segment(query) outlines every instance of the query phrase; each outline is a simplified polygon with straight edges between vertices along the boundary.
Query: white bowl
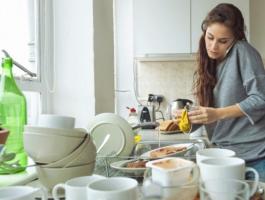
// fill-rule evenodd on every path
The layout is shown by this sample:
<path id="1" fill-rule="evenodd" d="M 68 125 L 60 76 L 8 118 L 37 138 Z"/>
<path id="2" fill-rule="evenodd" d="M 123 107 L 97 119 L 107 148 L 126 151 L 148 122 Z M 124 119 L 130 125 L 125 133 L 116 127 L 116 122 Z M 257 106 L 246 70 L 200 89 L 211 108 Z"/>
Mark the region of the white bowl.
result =
<path id="1" fill-rule="evenodd" d="M 73 177 L 87 176 L 93 174 L 94 169 L 95 165 L 95 161 L 91 163 L 86 165 L 82 165 L 73 167 L 63 168 L 52 168 L 37 166 L 36 168 L 39 179 L 43 186 L 44 186 L 50 191 L 55 185 L 59 183 L 63 183 L 70 179 L 75 178 Z"/>
<path id="2" fill-rule="evenodd" d="M 23 136 L 24 138 L 24 146 L 25 150 L 28 154 L 35 162 L 42 163 L 49 163 L 57 161 L 63 158 L 73 152 L 80 144 L 84 139 L 84 137 L 72 137 L 54 134 L 35 133 L 29 132 L 24 132 Z"/>
<path id="3" fill-rule="evenodd" d="M 75 127 L 75 119 L 74 117 L 66 116 L 51 114 L 41 114 L 40 116 L 39 114 L 37 125 L 43 127 L 57 128 L 72 129 Z"/>
<path id="4" fill-rule="evenodd" d="M 77 149 L 67 156 L 55 162 L 50 163 L 44 166 L 47 167 L 54 167 L 52 168 L 61 167 L 70 167 L 82 165 L 89 163 L 96 160 L 96 148 L 90 135 L 87 135 L 87 137 L 85 140 Z"/>
<path id="5" fill-rule="evenodd" d="M 97 156 L 96 148 L 95 143 L 94 145 L 92 138 L 89 142 L 83 149 L 80 153 L 80 154 L 75 157 L 69 162 L 65 165 L 65 167 L 76 166 L 93 162 L 94 161 L 96 161 L 96 154 Z"/>
<path id="6" fill-rule="evenodd" d="M 51 135 L 59 135 L 73 137 L 84 137 L 87 133 L 88 132 L 84 129 L 76 128 L 77 129 L 72 129 L 54 128 L 45 127 L 35 126 L 31 126 L 28 125 L 24 126 L 24 131 L 27 132 Z"/>

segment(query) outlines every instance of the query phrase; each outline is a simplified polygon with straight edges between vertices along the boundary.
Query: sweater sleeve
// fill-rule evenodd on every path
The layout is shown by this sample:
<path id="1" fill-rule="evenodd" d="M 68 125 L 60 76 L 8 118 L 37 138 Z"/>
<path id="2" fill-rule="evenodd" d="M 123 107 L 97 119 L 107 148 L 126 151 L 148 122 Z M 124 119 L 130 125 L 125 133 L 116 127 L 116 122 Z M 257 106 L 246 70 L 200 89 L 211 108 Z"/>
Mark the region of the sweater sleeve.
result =
<path id="1" fill-rule="evenodd" d="M 265 72 L 263 63 L 261 57 L 257 51 L 252 47 L 246 43 L 239 46 L 238 51 L 239 68 L 244 87 L 248 97 L 239 103 L 240 108 L 242 111 L 248 118 L 253 125 L 260 119 L 265 117 Z"/>

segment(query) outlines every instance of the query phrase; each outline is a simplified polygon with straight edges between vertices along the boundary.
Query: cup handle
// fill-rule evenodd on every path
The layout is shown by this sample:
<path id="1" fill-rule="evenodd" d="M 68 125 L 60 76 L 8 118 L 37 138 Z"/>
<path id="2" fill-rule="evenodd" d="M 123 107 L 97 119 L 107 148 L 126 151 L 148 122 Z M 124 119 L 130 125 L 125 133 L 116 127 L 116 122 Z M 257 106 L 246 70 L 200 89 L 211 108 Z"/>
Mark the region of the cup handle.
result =
<path id="1" fill-rule="evenodd" d="M 244 172 L 253 172 L 254 174 L 254 182 L 253 186 L 250 190 L 250 196 L 253 196 L 257 190 L 259 182 L 259 175 L 258 173 L 254 168 L 250 167 L 246 167 L 246 171 Z"/>
<path id="2" fill-rule="evenodd" d="M 52 195 L 54 199 L 55 200 L 60 200 L 57 194 L 58 189 L 62 189 L 65 190 L 65 184 L 60 183 L 60 184 L 55 185 L 52 191 Z"/>
<path id="3" fill-rule="evenodd" d="M 47 200 L 48 198 L 46 191 L 44 188 L 40 188 L 39 192 L 41 193 L 41 199 L 43 200 Z"/>

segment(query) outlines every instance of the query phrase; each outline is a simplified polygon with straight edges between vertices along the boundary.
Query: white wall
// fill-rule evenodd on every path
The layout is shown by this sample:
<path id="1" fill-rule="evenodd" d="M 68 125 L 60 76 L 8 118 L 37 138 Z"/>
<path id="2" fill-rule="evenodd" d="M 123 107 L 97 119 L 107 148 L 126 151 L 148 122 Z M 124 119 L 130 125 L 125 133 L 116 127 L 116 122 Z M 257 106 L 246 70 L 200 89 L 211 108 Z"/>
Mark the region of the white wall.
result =
<path id="1" fill-rule="evenodd" d="M 55 0 L 54 3 L 54 63 L 56 70 L 55 77 L 55 90 L 52 95 L 53 103 L 53 107 L 52 109 L 53 113 L 67 115 L 76 117 L 76 127 L 85 127 L 89 119 L 94 115 L 95 111 L 94 82 L 93 56 L 92 51 L 92 5 L 92 0 Z"/>
<path id="2" fill-rule="evenodd" d="M 56 69 L 55 78 L 55 90 L 52 95 L 53 103 L 52 113 L 72 116 L 76 117 L 76 127 L 86 127 L 90 119 L 96 114 L 104 112 L 114 112 L 114 53 L 113 30 L 113 7 L 112 0 L 55 0 L 54 3 L 54 64 Z"/>
<path id="3" fill-rule="evenodd" d="M 93 7 L 94 36 L 93 38 L 94 42 L 94 61 L 95 83 L 95 108 L 96 114 L 106 112 L 114 112 L 114 49 L 113 16 L 113 0 L 94 0 Z"/>
<path id="4" fill-rule="evenodd" d="M 262 55 L 265 60 L 265 25 L 264 21 L 265 17 L 265 11 L 264 13 L 265 7 L 265 1 L 263 0 L 250 0 L 250 32 L 251 32 L 250 36 L 251 36 L 250 40 L 251 42 L 257 49 Z"/>
<path id="5" fill-rule="evenodd" d="M 116 105 L 116 112 L 120 115 L 126 118 L 128 115 L 128 111 L 126 107 L 136 107 L 137 105 L 134 94 L 133 81 L 133 20 L 133 0 L 115 0 L 115 25 L 116 23 L 115 32 L 115 66 L 116 64 L 115 73 L 115 81 L 116 81 L 115 85 Z"/>

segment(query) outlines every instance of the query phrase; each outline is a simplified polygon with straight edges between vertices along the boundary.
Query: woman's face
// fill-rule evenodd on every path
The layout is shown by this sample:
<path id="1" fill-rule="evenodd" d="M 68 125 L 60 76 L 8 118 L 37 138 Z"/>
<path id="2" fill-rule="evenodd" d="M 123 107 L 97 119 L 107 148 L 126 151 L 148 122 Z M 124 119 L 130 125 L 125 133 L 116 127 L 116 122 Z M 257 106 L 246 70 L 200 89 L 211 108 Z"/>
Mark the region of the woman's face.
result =
<path id="1" fill-rule="evenodd" d="M 227 27 L 223 24 L 219 23 L 214 23 L 210 25 L 209 25 L 206 30 L 205 39 L 206 47 L 208 56 L 212 59 L 222 60 L 225 56 L 227 51 L 231 46 L 233 44 L 234 38 L 232 31 Z"/>

